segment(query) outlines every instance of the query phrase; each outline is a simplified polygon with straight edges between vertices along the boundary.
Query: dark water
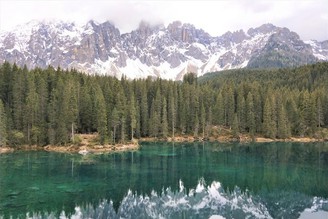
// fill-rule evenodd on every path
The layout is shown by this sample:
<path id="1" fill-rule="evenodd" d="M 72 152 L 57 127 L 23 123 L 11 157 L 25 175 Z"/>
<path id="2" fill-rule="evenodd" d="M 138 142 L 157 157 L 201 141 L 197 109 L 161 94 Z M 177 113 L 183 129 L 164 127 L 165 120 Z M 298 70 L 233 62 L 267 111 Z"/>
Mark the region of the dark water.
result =
<path id="1" fill-rule="evenodd" d="M 139 151 L 122 153 L 97 155 L 93 154 L 86 155 L 39 152 L 18 152 L 0 155 L 0 218 L 126 218 L 281 218 L 326 217 L 328 213 L 328 144 L 324 143 L 303 144 L 297 143 L 235 144 L 203 143 L 182 144 L 144 143 Z"/>

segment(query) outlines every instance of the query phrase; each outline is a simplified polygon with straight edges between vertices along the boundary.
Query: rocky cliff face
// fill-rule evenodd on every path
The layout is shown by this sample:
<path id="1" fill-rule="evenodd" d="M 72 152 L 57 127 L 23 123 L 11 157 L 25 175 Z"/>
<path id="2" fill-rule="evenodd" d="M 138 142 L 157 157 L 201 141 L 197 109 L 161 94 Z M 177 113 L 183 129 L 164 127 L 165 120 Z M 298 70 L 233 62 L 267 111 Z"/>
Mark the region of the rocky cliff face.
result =
<path id="1" fill-rule="evenodd" d="M 321 42 L 313 41 L 303 42 L 296 33 L 292 32 L 286 28 L 277 27 L 271 24 L 266 24 L 256 28 L 251 28 L 246 33 L 242 30 L 234 32 L 228 32 L 218 37 L 213 37 L 201 29 L 196 28 L 190 24 L 184 24 L 178 21 L 171 23 L 166 27 L 162 25 L 152 26 L 142 21 L 137 29 L 129 33 L 123 34 L 110 22 L 100 23 L 89 21 L 85 26 L 78 26 L 73 23 L 67 23 L 59 21 L 47 22 L 32 21 L 9 32 L 0 32 L 0 61 L 16 62 L 20 66 L 25 65 L 29 68 L 39 67 L 44 68 L 50 65 L 77 69 L 87 73 L 112 75 L 120 78 L 123 74 L 129 78 L 160 77 L 166 79 L 180 80 L 187 72 L 194 72 L 199 76 L 208 72 L 247 67 L 276 67 L 295 66 L 315 62 L 319 60 L 328 60 L 328 41 Z"/>

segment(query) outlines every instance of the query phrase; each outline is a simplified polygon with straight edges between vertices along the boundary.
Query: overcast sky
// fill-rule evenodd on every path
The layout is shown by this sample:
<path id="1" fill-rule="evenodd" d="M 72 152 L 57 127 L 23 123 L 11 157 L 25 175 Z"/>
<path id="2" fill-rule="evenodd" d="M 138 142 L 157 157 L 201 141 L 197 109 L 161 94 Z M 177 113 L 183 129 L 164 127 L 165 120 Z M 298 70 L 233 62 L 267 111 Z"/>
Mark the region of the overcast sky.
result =
<path id="1" fill-rule="evenodd" d="M 298 33 L 303 40 L 314 39 L 321 41 L 328 40 L 328 0 L 301 0 L 295 1 L 289 0 L 253 1 L 249 0 L 185 1 L 164 1 L 155 0 L 151 1 L 133 1 L 123 0 L 119 1 L 91 0 L 0 0 L 0 30 L 9 30 L 19 24 L 23 24 L 31 20 L 56 19 L 84 24 L 91 19 L 99 22 L 110 21 L 120 29 L 121 33 L 128 32 L 136 28 L 141 20 L 143 20 L 153 23 L 162 23 L 166 25 L 175 20 L 193 24 L 198 28 L 202 28 L 213 36 L 219 36 L 228 31 L 235 31 L 241 29 L 246 31 L 251 27 L 257 27 L 265 23 L 272 23 L 277 26 L 286 27 Z"/>

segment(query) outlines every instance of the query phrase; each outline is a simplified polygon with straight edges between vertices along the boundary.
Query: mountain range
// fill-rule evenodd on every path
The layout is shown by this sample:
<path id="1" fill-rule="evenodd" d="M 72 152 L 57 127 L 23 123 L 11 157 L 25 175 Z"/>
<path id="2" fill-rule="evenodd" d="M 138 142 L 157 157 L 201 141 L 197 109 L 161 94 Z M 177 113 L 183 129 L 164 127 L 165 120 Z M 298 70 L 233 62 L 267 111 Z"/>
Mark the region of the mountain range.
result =
<path id="1" fill-rule="evenodd" d="M 181 80 L 186 73 L 191 72 L 195 73 L 199 76 L 209 72 L 248 67 L 249 68 L 271 68 L 296 66 L 323 61 L 328 61 L 328 41 L 319 42 L 315 40 L 302 41 L 298 34 L 291 31 L 287 28 L 274 26 L 273 24 L 265 24 L 255 28 L 250 28 L 246 33 L 242 30 L 226 33 L 221 36 L 214 37 L 191 24 L 187 24 L 176 21 L 167 26 L 161 25 L 151 25 L 146 22 L 141 22 L 138 28 L 128 33 L 121 34 L 119 29 L 109 22 L 99 23 L 92 20 L 81 26 L 74 23 L 59 21 L 33 21 L 17 27 L 11 31 L 0 31 L 0 62 L 7 61 L 21 66 L 26 65 L 29 69 L 37 67 L 45 68 L 51 65 L 55 67 L 59 66 L 66 69 L 74 68 L 89 74 L 111 75 L 120 78 L 123 74 L 128 78 L 134 78 L 159 77 L 164 79 Z"/>

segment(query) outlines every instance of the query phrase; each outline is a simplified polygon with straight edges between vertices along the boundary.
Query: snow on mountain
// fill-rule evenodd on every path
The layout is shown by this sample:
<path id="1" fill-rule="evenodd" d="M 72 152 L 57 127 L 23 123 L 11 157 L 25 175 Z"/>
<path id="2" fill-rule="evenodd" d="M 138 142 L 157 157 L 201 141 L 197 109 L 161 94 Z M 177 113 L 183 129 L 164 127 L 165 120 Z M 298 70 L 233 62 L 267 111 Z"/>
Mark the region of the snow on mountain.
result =
<path id="1" fill-rule="evenodd" d="M 313 55 L 320 60 L 328 61 L 328 39 L 327 41 L 319 42 L 315 40 L 308 40 L 310 41 L 305 41 L 305 43 L 310 45 L 312 47 Z"/>
<path id="2" fill-rule="evenodd" d="M 218 37 L 213 37 L 201 29 L 196 28 L 190 24 L 184 24 L 178 21 L 172 23 L 167 26 L 161 25 L 152 26 L 142 21 L 137 29 L 129 33 L 123 34 L 110 22 L 98 23 L 92 20 L 80 27 L 74 23 L 59 21 L 33 21 L 17 27 L 14 30 L 0 33 L 0 61 L 14 62 L 21 66 L 25 65 L 29 68 L 39 67 L 45 68 L 49 65 L 65 68 L 74 68 L 92 74 L 112 75 L 119 78 L 123 75 L 130 78 L 160 77 L 164 79 L 180 80 L 187 72 L 192 72 L 200 76 L 208 72 L 247 67 L 258 67 L 265 66 L 266 58 L 281 57 L 291 56 L 294 58 L 278 65 L 295 65 L 311 63 L 320 60 L 328 60 L 328 41 L 321 42 L 313 41 L 302 42 L 296 33 L 290 31 L 286 28 L 277 27 L 271 24 L 265 24 L 259 27 L 249 29 L 246 33 L 242 30 L 234 32 L 228 32 Z"/>

